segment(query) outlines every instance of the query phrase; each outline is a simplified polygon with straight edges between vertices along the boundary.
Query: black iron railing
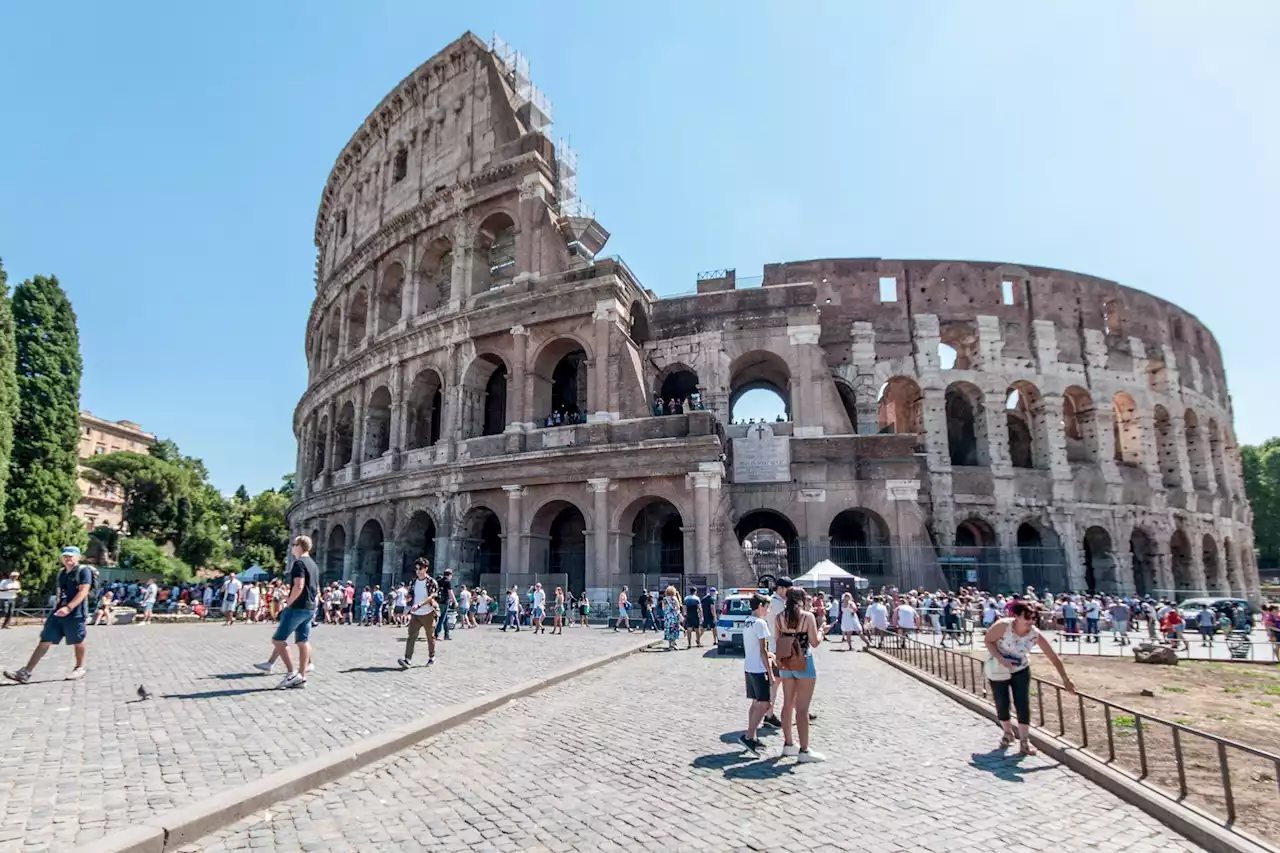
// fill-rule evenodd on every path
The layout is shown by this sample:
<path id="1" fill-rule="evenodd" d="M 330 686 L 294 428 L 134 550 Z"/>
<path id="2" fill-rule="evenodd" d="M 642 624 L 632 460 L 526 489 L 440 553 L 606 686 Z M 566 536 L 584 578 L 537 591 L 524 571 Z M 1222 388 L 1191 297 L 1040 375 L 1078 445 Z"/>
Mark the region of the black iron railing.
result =
<path id="1" fill-rule="evenodd" d="M 1080 692 L 1071 695 L 1063 686 L 1033 676 L 1033 724 L 1039 729 L 1087 753 L 1138 782 L 1155 789 L 1229 829 L 1273 845 L 1280 841 L 1280 755 Z M 949 650 L 901 636 L 889 636 L 880 651 L 972 694 L 985 697 L 989 692 L 980 656 Z"/>

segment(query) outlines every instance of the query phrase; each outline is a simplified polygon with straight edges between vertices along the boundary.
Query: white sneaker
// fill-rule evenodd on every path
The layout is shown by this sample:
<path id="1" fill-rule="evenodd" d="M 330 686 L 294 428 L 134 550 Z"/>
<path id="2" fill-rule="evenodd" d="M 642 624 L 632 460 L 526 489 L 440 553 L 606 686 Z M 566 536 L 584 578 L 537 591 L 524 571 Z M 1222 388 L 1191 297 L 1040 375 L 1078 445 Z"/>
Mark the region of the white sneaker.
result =
<path id="1" fill-rule="evenodd" d="M 274 668 L 274 664 L 269 662 L 261 662 L 259 663 L 253 663 L 252 666 L 256 669 L 264 673 L 270 674 Z"/>
<path id="2" fill-rule="evenodd" d="M 782 755 L 787 757 L 800 755 L 800 751 L 798 745 L 784 745 L 782 751 Z"/>
<path id="3" fill-rule="evenodd" d="M 85 677 L 87 671 L 82 667 L 75 667 L 65 680 L 72 681 L 79 680 Z"/>
<path id="4" fill-rule="evenodd" d="M 290 689 L 294 688 L 305 687 L 306 679 L 301 675 L 297 673 L 288 673 L 278 685 L 276 689 Z"/>
<path id="5" fill-rule="evenodd" d="M 810 750 L 803 750 L 798 753 L 798 763 L 814 763 L 825 762 L 827 759 L 824 754 Z"/>
<path id="6" fill-rule="evenodd" d="M 409 660 L 405 658 L 397 659 L 397 663 L 401 669 L 406 669 L 410 668 L 411 664 Z"/>
<path id="7" fill-rule="evenodd" d="M 315 663 L 309 660 L 306 670 L 307 675 L 315 671 Z"/>

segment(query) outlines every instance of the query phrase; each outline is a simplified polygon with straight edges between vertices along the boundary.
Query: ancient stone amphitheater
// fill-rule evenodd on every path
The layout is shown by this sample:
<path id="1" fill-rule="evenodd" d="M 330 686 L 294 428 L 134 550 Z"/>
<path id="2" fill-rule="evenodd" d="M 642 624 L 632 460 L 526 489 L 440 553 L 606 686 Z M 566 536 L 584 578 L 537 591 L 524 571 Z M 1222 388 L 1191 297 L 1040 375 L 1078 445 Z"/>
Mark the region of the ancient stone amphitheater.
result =
<path id="1" fill-rule="evenodd" d="M 763 572 L 801 572 L 824 558 L 878 583 L 1117 590 L 1180 595 L 1206 591 L 1257 597 L 1258 576 L 1221 353 L 1212 335 L 1188 312 L 1146 293 L 1082 273 L 1003 263 L 850 258 L 769 264 L 755 282 L 739 281 L 731 269 L 698 276 L 696 292 L 658 298 L 620 260 L 599 255 L 609 235 L 576 198 L 576 157 L 549 138 L 550 104 L 529 81 L 527 63 L 506 45 L 465 35 L 410 74 L 374 109 L 337 158 L 322 195 L 315 229 L 317 291 L 305 332 L 310 382 L 295 412 L 300 482 L 290 528 L 313 537 L 326 578 L 388 584 L 424 553 L 470 582 L 517 582 L 541 574 L 601 601 L 623 583 L 740 584 Z M 786 413 L 778 422 L 735 425 L 731 414 L 743 393 L 762 388 L 778 393 Z"/>

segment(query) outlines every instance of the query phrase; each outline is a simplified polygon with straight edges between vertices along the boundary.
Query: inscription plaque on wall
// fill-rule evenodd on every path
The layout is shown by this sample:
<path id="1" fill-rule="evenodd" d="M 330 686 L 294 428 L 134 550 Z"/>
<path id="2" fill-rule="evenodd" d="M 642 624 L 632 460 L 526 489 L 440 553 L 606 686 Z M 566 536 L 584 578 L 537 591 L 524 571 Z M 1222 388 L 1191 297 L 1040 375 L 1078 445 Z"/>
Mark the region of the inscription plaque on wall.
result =
<path id="1" fill-rule="evenodd" d="M 771 427 L 767 424 L 748 425 L 746 438 L 733 438 L 733 479 L 735 483 L 763 483 L 786 482 L 791 481 L 789 436 L 775 436 Z"/>

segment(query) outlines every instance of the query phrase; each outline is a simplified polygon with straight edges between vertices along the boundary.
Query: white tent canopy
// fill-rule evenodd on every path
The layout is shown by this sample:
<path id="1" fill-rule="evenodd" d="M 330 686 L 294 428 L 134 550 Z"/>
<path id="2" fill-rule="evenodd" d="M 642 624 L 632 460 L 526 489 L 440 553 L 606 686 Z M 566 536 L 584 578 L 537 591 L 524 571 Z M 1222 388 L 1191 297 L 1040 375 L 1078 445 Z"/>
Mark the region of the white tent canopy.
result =
<path id="1" fill-rule="evenodd" d="M 848 580 L 853 587 L 864 590 L 869 584 L 866 579 L 852 574 L 831 561 L 824 559 L 818 563 L 802 576 L 794 579 L 794 583 L 798 586 L 826 586 L 830 580 Z"/>

